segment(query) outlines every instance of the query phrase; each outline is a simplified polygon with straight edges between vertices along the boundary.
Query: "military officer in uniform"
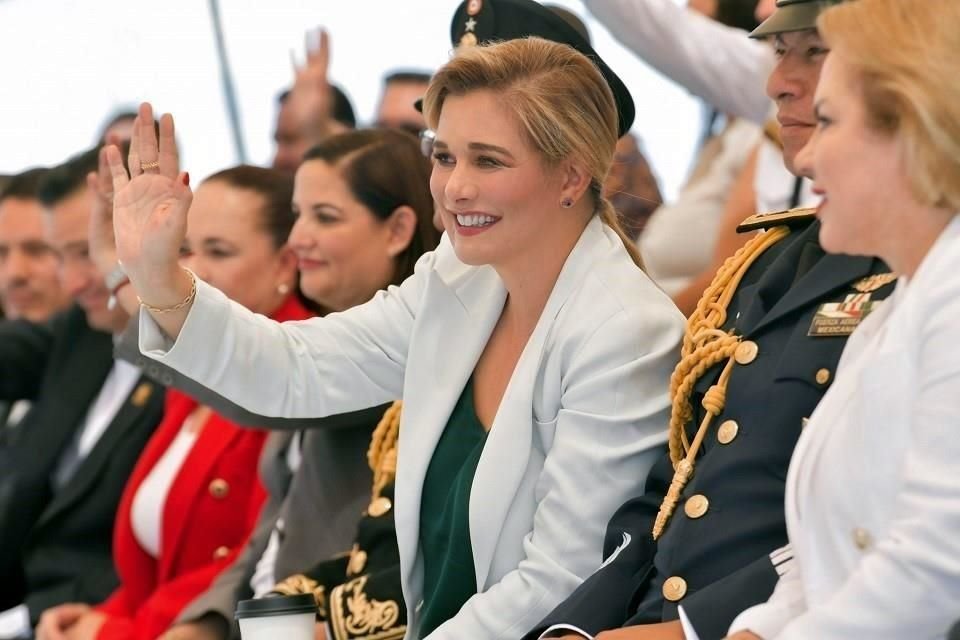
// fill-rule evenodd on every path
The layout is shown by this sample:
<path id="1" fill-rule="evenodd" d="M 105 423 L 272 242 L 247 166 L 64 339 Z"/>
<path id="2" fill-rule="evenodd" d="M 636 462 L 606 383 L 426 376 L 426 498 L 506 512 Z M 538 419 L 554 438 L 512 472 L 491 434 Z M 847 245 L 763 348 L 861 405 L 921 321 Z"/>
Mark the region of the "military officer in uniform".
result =
<path id="1" fill-rule="evenodd" d="M 830 384 L 847 336 L 893 290 L 894 277 L 879 259 L 825 254 L 818 241 L 819 225 L 811 209 L 750 217 L 740 228 L 746 232 L 764 229 L 723 265 L 688 321 L 681 361 L 670 380 L 673 400 L 668 453 L 653 467 L 643 494 L 623 505 L 608 524 L 603 566 L 526 637 L 549 637 L 652 640 L 685 637 L 684 630 L 692 627 L 703 640 L 722 638 L 737 613 L 768 598 L 780 574 L 792 560 L 785 529 L 784 502 L 785 479 L 791 454 L 805 422 Z M 814 26 L 819 11 L 842 0 L 777 0 L 777 11 L 751 35 L 773 39 L 779 59 L 768 84 L 768 92 L 777 101 L 788 168 L 811 134 L 815 124 L 812 101 L 825 51 Z"/>

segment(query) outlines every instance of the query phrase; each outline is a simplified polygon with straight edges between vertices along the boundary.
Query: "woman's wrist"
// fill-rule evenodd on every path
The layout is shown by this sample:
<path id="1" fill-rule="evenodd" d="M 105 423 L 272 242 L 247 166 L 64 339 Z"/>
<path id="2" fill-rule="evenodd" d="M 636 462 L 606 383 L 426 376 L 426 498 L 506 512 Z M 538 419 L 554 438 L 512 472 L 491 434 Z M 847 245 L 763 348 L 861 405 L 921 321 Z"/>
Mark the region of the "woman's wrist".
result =
<path id="1" fill-rule="evenodd" d="M 195 275 L 184 268 L 177 265 L 163 276 L 158 273 L 137 277 L 130 275 L 141 304 L 151 311 L 170 310 L 187 306 L 195 294 Z"/>

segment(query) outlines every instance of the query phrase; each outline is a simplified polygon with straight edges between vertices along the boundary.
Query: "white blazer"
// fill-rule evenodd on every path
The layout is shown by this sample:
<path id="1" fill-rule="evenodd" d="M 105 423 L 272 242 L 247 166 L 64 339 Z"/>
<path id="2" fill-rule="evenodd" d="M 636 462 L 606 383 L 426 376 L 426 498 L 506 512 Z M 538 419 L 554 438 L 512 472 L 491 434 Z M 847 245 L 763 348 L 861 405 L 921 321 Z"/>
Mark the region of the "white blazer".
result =
<path id="1" fill-rule="evenodd" d="M 747 610 L 734 621 L 730 631 L 750 629 L 765 639 L 870 640 L 924 640 L 943 637 L 960 614 L 960 334 L 960 219 L 955 218 L 934 245 L 909 284 L 902 277 L 894 294 L 857 329 L 846 346 L 834 384 L 811 417 L 795 449 L 786 482 L 786 521 L 794 558 L 768 602 Z"/>
<path id="2" fill-rule="evenodd" d="M 570 254 L 508 384 L 478 464 L 470 498 L 469 522 L 478 593 L 455 616 L 430 635 L 430 639 L 516 639 L 535 625 L 601 564 L 604 529 L 615 508 L 641 492 L 650 466 L 666 440 L 669 377 L 677 358 L 684 320 L 669 299 L 632 263 L 618 236 L 598 219 L 592 220 Z M 207 285 L 199 282 L 197 298 L 175 345 L 164 336 L 148 314 L 141 314 L 140 349 L 254 413 L 292 417 L 325 416 L 404 398 L 395 494 L 395 514 L 410 638 L 418 638 L 418 606 L 422 597 L 422 549 L 418 548 L 421 487 L 438 438 L 501 313 L 507 292 L 492 267 L 471 267 L 458 260 L 446 235 L 437 250 L 420 259 L 413 276 L 363 305 L 324 318 L 279 325 L 247 311 Z"/>

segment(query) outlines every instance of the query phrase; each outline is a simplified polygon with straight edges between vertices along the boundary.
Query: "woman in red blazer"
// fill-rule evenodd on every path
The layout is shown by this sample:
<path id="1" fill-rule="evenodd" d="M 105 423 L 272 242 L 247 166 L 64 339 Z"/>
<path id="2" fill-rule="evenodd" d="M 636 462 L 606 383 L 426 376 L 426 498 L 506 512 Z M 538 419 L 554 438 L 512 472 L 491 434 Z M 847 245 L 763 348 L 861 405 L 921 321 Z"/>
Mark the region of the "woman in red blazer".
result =
<path id="1" fill-rule="evenodd" d="M 255 524 L 266 493 L 258 480 L 257 465 L 267 432 L 236 426 L 179 391 L 167 391 L 165 416 L 137 463 L 118 507 L 113 553 L 120 584 L 108 600 L 93 608 L 80 604 L 64 604 L 45 613 L 37 629 L 38 638 L 81 640 L 154 640 L 168 628 L 182 609 L 205 589 L 238 555 Z M 213 175 L 198 187 L 191 209 L 183 264 L 238 302 L 277 321 L 300 320 L 313 314 L 302 305 L 295 290 L 297 279 L 297 259 L 285 243 L 295 219 L 291 211 L 292 180 L 272 170 L 241 166 Z"/>

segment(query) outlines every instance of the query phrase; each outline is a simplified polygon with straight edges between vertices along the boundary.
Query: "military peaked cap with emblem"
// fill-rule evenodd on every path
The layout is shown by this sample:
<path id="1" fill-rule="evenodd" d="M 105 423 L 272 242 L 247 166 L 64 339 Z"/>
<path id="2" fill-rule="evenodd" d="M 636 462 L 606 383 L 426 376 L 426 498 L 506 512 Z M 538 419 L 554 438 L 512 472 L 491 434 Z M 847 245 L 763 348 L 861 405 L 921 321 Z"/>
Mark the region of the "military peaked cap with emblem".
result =
<path id="1" fill-rule="evenodd" d="M 840 3 L 845 0 L 777 0 L 775 13 L 762 23 L 749 36 L 753 38 L 764 38 L 782 33 L 799 31 L 816 28 L 816 22 L 820 13 L 830 7 Z"/>
<path id="2" fill-rule="evenodd" d="M 451 25 L 451 38 L 454 46 L 467 46 L 534 36 L 569 45 L 592 60 L 606 80 L 612 91 L 618 111 L 618 135 L 622 136 L 631 128 L 635 115 L 635 106 L 630 92 L 622 81 L 593 49 L 586 29 L 572 13 L 562 10 L 555 10 L 532 0 L 464 0 L 455 12 Z"/>

